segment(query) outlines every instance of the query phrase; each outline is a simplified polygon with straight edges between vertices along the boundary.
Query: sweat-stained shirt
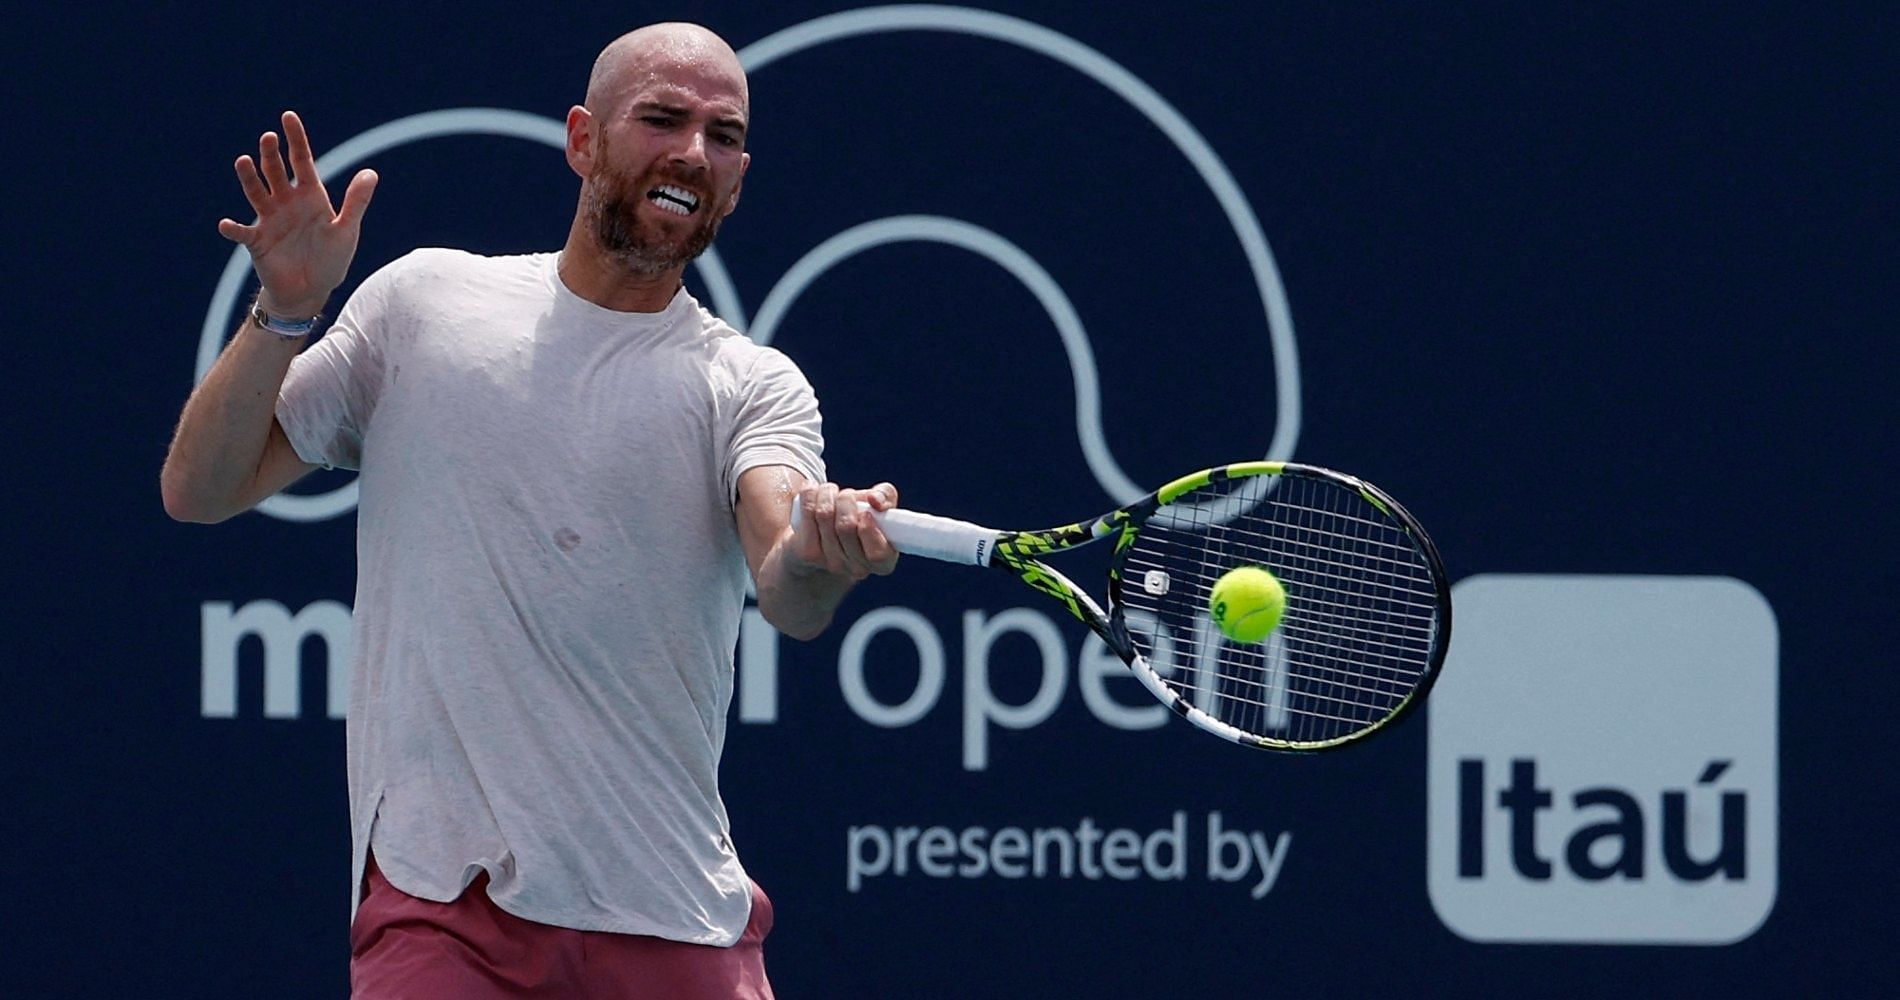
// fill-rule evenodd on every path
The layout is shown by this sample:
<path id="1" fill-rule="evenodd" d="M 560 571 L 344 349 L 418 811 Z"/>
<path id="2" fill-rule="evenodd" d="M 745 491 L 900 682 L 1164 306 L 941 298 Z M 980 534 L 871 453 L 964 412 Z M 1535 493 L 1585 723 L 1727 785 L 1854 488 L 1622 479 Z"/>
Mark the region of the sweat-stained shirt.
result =
<path id="1" fill-rule="evenodd" d="M 278 419 L 305 462 L 361 470 L 356 591 L 347 744 L 355 884 L 360 886 L 367 850 L 395 887 L 426 900 L 450 901 L 486 870 L 489 895 L 506 911 L 545 924 L 730 946 L 748 923 L 751 889 L 732 845 L 716 779 L 733 685 L 733 657 L 748 572 L 734 516 L 738 478 L 751 467 L 781 464 L 823 482 L 819 409 L 809 383 L 782 353 L 750 342 L 680 290 L 662 313 L 609 311 L 573 295 L 557 274 L 558 254 L 492 258 L 432 248 L 411 253 L 368 277 L 323 338 L 294 361 L 276 407 Z"/>

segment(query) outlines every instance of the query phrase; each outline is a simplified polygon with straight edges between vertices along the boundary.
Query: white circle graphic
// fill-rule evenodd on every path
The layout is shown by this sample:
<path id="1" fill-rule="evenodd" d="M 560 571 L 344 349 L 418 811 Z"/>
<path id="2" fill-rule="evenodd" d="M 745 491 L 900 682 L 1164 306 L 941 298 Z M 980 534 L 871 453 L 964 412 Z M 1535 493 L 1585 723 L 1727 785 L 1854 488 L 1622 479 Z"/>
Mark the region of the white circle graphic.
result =
<path id="1" fill-rule="evenodd" d="M 1072 372 L 1078 435 L 1086 461 L 1111 495 L 1126 494 L 1131 501 L 1146 492 L 1127 478 L 1108 451 L 1101 429 L 1099 377 L 1092 346 L 1074 305 L 1046 269 L 1018 246 L 989 230 L 961 220 L 922 215 L 890 217 L 852 227 L 819 244 L 787 271 L 764 300 L 748 333 L 757 343 L 768 344 L 795 299 L 825 271 L 855 254 L 888 243 L 911 241 L 935 242 L 967 249 L 999 264 L 1033 293 L 1056 327 Z"/>
<path id="2" fill-rule="evenodd" d="M 1263 306 L 1274 363 L 1277 411 L 1265 458 L 1289 458 L 1298 436 L 1301 401 L 1297 354 L 1290 311 L 1274 260 L 1256 216 L 1224 163 L 1194 127 L 1151 87 L 1105 55 L 1067 36 L 1020 18 L 970 8 L 930 5 L 869 7 L 820 17 L 780 31 L 743 48 L 738 55 L 749 73 L 802 50 L 858 36 L 901 31 L 935 31 L 966 34 L 1016 45 L 1070 66 L 1105 86 L 1141 112 L 1176 145 L 1216 197 L 1243 250 Z M 1006 268 L 1037 296 L 1060 335 L 1074 375 L 1078 443 L 1104 491 L 1119 503 L 1131 502 L 1147 492 L 1125 475 L 1109 449 L 1102 426 L 1098 379 L 1091 345 L 1072 304 L 1046 271 L 1018 247 L 997 234 L 965 222 L 936 216 L 897 216 L 857 226 L 820 243 L 779 280 L 761 306 L 757 323 L 749 324 L 735 286 L 714 249 L 694 262 L 720 317 L 766 344 L 797 296 L 831 266 L 863 250 L 902 239 L 940 242 L 974 251 Z M 507 109 L 463 108 L 420 113 L 381 125 L 344 142 L 318 159 L 318 174 L 327 181 L 376 153 L 423 139 L 460 135 L 499 135 L 565 148 L 565 124 L 559 120 Z M 221 350 L 250 267 L 245 249 L 238 246 L 224 268 L 201 330 L 195 380 L 203 379 Z M 358 500 L 356 481 L 320 495 L 279 494 L 258 505 L 261 512 L 287 521 L 319 521 L 348 512 Z"/>
<path id="3" fill-rule="evenodd" d="M 1177 146 L 1215 196 L 1241 244 L 1263 306 L 1274 363 L 1277 410 L 1275 428 L 1264 456 L 1271 461 L 1290 458 L 1298 436 L 1301 402 L 1297 352 L 1290 310 L 1272 253 L 1255 214 L 1227 167 L 1197 130 L 1153 88 L 1105 55 L 1059 32 L 1020 18 L 972 8 L 937 5 L 896 5 L 851 10 L 821 17 L 779 31 L 738 51 L 748 74 L 807 48 L 858 36 L 904 31 L 931 31 L 966 34 L 1015 45 L 1061 62 L 1097 81 L 1141 112 Z M 1078 441 L 1103 490 L 1118 503 L 1130 503 L 1149 492 L 1129 479 L 1112 457 L 1100 420 L 1099 399 L 1082 399 L 1082 385 L 1094 383 L 1093 353 L 1083 350 L 1090 363 L 1087 373 L 1076 367 Z M 1078 356 L 1067 329 L 1057 323 L 1072 361 Z M 1047 310 L 1050 300 L 1031 282 Z M 1029 284 L 1022 271 L 1010 270 Z M 1047 273 L 1030 261 L 1036 272 Z"/>

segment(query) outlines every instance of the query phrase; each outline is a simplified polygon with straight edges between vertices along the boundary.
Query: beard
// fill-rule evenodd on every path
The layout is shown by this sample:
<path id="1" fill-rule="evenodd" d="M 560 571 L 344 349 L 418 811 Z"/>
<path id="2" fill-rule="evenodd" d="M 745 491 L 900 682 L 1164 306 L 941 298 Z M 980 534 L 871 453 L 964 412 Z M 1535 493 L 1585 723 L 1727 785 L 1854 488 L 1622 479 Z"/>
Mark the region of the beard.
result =
<path id="1" fill-rule="evenodd" d="M 612 168 L 605 168 L 587 185 L 586 208 L 596 240 L 609 255 L 637 274 L 652 275 L 679 269 L 709 248 L 723 219 L 723 206 L 707 198 L 693 214 L 680 220 L 692 227 L 682 235 L 670 235 L 649 220 L 643 220 L 639 213 L 648 191 L 668 181 L 657 177 L 645 183 Z"/>

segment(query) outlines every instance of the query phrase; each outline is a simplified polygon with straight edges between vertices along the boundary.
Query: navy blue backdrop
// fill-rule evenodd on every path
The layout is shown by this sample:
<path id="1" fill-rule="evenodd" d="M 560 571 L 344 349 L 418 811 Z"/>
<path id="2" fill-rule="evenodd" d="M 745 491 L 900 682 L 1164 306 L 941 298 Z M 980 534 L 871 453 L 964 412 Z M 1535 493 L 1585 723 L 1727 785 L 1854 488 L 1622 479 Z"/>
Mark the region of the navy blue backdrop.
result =
<path id="1" fill-rule="evenodd" d="M 1074 627 L 1008 580 L 917 562 L 855 591 L 830 632 L 808 645 L 747 632 L 723 777 L 740 853 L 779 906 L 767 958 L 782 997 L 1097 996 L 1848 992 L 1891 961 L 1893 737 L 1879 707 L 1900 693 L 1884 641 L 1894 536 L 1883 513 L 1893 421 L 1892 287 L 1895 16 L 1891 5 L 1341 9 L 1332 4 L 1144 8 L 1055 2 L 876 10 L 838 21 L 838 5 L 706 3 L 562 9 L 473 3 L 354 10 L 214 4 L 87 14 L 72 6 L 15 12 L 7 37 L 10 336 L 5 760 L 13 796 L 4 889 L 8 975 L 35 996 L 329 997 L 344 993 L 348 891 L 342 725 L 328 673 L 354 582 L 347 476 L 298 485 L 341 506 L 316 521 L 253 512 L 215 529 L 169 522 L 156 476 L 207 327 L 229 329 L 218 282 L 232 255 L 213 223 L 245 208 L 228 167 L 286 107 L 302 113 L 322 154 L 361 136 L 382 179 L 350 282 L 419 244 L 505 252 L 558 246 L 577 183 L 543 136 L 578 98 L 597 49 L 639 22 L 689 17 L 722 32 L 752 64 L 754 167 L 696 293 L 797 359 L 820 391 L 834 479 L 898 482 L 911 506 L 1025 527 L 1094 513 L 1194 467 L 1273 454 L 1362 473 L 1404 500 L 1435 534 L 1459 583 L 1461 623 L 1439 700 L 1397 732 L 1347 753 L 1300 758 L 1247 753 L 1144 714 L 1143 696 Z M 842 233 L 837 257 L 790 295 L 800 260 Z M 1099 379 L 1100 419 L 1077 418 L 1080 377 Z"/>

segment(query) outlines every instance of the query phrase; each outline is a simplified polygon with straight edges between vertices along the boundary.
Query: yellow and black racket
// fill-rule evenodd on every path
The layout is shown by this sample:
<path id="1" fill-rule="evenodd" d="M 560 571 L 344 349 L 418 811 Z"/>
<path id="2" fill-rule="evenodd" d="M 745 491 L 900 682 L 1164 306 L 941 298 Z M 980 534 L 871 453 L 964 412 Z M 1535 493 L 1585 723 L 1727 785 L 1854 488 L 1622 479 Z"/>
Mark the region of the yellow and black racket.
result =
<path id="1" fill-rule="evenodd" d="M 1436 548 L 1418 522 L 1390 496 L 1360 479 L 1318 467 L 1282 462 L 1247 462 L 1210 469 L 1177 479 L 1141 500 L 1087 521 L 1039 531 L 1005 531 L 903 509 L 875 514 L 885 534 L 902 553 L 1005 570 L 1062 604 L 1122 658 L 1155 696 L 1198 727 L 1244 746 L 1287 751 L 1317 751 L 1346 745 L 1391 725 L 1424 699 L 1446 656 L 1451 621 L 1450 586 Z M 1285 600 L 1277 625 L 1256 641 L 1241 641 L 1215 623 L 1214 585 L 1232 570 L 1270 572 Z M 1041 557 L 1113 538 L 1107 611 Z"/>

